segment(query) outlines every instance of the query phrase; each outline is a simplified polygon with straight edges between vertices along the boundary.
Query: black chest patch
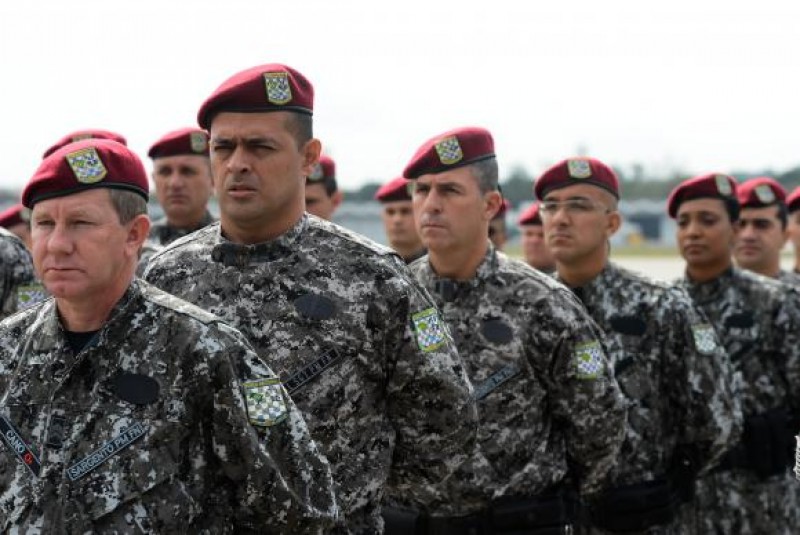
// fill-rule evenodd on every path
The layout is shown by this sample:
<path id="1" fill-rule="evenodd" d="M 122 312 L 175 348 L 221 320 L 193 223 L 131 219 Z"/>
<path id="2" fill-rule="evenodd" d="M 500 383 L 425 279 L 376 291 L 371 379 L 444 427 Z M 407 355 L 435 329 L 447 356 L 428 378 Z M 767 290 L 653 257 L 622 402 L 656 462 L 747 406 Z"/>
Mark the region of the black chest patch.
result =
<path id="1" fill-rule="evenodd" d="M 754 321 L 753 314 L 750 312 L 741 312 L 732 315 L 728 317 L 725 321 L 725 326 L 729 328 L 749 328 L 753 326 L 755 322 Z"/>
<path id="2" fill-rule="evenodd" d="M 634 316 L 614 316 L 610 318 L 610 324 L 613 330 L 619 333 L 628 335 L 641 336 L 647 331 L 647 323 L 641 318 Z"/>
<path id="3" fill-rule="evenodd" d="M 313 294 L 306 294 L 294 299 L 293 304 L 298 312 L 305 317 L 316 321 L 328 319 L 334 316 L 336 312 L 336 307 L 334 302 L 329 298 L 324 296 Z"/>
<path id="4" fill-rule="evenodd" d="M 501 320 L 484 320 L 482 326 L 481 331 L 484 337 L 491 342 L 499 344 L 507 344 L 513 340 L 513 332 L 512 328 Z"/>
<path id="5" fill-rule="evenodd" d="M 157 381 L 151 377 L 145 375 L 129 373 L 121 373 L 114 378 L 113 387 L 116 396 L 123 400 L 136 405 L 148 405 L 158 400 L 159 396 L 159 385 Z"/>

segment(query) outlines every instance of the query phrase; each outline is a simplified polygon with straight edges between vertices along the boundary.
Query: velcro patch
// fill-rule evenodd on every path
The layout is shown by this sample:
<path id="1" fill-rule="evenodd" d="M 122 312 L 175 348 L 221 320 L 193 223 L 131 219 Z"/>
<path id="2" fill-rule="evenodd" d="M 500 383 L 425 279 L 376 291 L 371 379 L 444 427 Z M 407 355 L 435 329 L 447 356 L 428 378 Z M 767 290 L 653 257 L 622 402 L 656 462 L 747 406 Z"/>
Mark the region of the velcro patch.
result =
<path id="1" fill-rule="evenodd" d="M 603 370 L 603 351 L 598 341 L 592 341 L 577 345 L 575 349 L 574 355 L 576 367 L 576 376 L 580 379 L 595 379 L 599 377 Z"/>
<path id="2" fill-rule="evenodd" d="M 269 427 L 277 424 L 286 419 L 288 413 L 279 378 L 269 378 L 244 382 L 243 386 L 249 420 L 252 425 L 262 427 Z"/>
<path id="3" fill-rule="evenodd" d="M 424 352 L 430 352 L 437 349 L 446 343 L 446 336 L 442 321 L 437 310 L 432 307 L 412 315 L 412 322 L 417 338 L 417 342 L 420 350 Z"/>
<path id="4" fill-rule="evenodd" d="M 707 354 L 713 353 L 717 347 L 717 344 L 714 330 L 709 324 L 696 324 L 691 327 L 693 334 L 695 346 L 700 353 Z"/>
<path id="5" fill-rule="evenodd" d="M 71 466 L 67 470 L 68 477 L 73 482 L 82 478 L 112 457 L 139 439 L 146 434 L 148 427 L 139 423 L 134 423 L 118 435 L 113 438 L 82 459 Z"/>

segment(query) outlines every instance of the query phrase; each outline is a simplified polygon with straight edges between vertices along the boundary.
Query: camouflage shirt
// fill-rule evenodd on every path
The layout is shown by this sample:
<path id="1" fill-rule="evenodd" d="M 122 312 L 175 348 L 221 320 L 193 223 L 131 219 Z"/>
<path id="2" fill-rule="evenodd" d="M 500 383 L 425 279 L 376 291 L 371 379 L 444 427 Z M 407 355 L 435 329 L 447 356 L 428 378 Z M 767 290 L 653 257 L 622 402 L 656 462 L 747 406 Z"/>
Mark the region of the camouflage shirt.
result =
<path id="1" fill-rule="evenodd" d="M 293 533 L 316 532 L 332 523 L 335 510 L 329 467 L 310 436 L 301 415 L 268 367 L 254 353 L 242 335 L 208 313 L 140 281 L 133 282 L 105 325 L 80 352 L 74 353 L 61 326 L 53 298 L 6 319 L 0 326 L 0 421 L 5 447 L 0 453 L 0 530 L 5 532 L 89 533 L 222 533 L 241 530 Z M 269 399 L 268 409 L 250 399 L 259 394 Z"/>
<path id="2" fill-rule="evenodd" d="M 800 298 L 792 288 L 773 279 L 735 268 L 731 268 L 712 281 L 698 283 L 685 278 L 679 281 L 717 330 L 720 340 L 728 353 L 734 370 L 733 394 L 739 398 L 745 423 L 749 418 L 777 408 L 787 408 L 791 414 L 798 414 L 798 393 L 800 389 Z M 695 502 L 696 533 L 768 533 L 773 534 L 794 533 L 800 521 L 800 492 L 792 479 L 788 464 L 785 473 L 761 480 L 749 470 L 740 468 L 727 469 L 710 474 L 701 480 Z"/>
<path id="3" fill-rule="evenodd" d="M 142 276 L 151 257 L 162 249 L 162 246 L 150 241 L 145 241 L 143 244 L 139 254 L 139 258 L 136 271 L 137 276 Z"/>
<path id="4" fill-rule="evenodd" d="M 152 222 L 149 235 L 149 240 L 160 246 L 164 246 L 179 238 L 209 225 L 215 221 L 214 217 L 207 211 L 198 225 L 194 228 L 190 229 L 178 228 L 170 225 L 167 220 L 166 216 L 160 218 Z"/>
<path id="5" fill-rule="evenodd" d="M 800 289 L 800 273 L 793 271 L 788 271 L 781 269 L 778 274 L 776 278 L 781 282 L 792 286 L 797 289 Z"/>
<path id="6" fill-rule="evenodd" d="M 418 286 L 400 258 L 387 249 L 331 223 L 307 214 L 292 228 L 274 241 L 253 245 L 234 244 L 223 237 L 217 223 L 175 242 L 152 258 L 145 275 L 153 283 L 231 321 L 247 336 L 259 354 L 279 373 L 332 466 L 338 501 L 350 531 L 380 533 L 380 503 L 387 477 L 410 501 L 430 508 L 437 498 L 433 485 L 454 469 L 474 445 L 477 415 L 470 388 L 460 360 L 428 294 Z"/>
<path id="7" fill-rule="evenodd" d="M 536 496 L 564 479 L 572 462 L 581 480 L 582 490 L 588 494 L 596 493 L 615 461 L 623 436 L 625 416 L 623 399 L 609 369 L 598 329 L 572 294 L 554 280 L 519 261 L 513 260 L 490 246 L 473 279 L 457 281 L 437 277 L 427 256 L 410 265 L 416 277 L 434 296 L 451 330 L 474 387 L 480 415 L 479 440 L 480 452 L 459 471 L 449 490 L 466 509 L 474 509 L 473 504 L 485 506 L 490 500 L 504 496 Z"/>
<path id="8" fill-rule="evenodd" d="M 0 297 L 2 305 L 0 312 L 0 320 L 14 312 L 42 299 L 41 286 L 35 282 L 35 275 L 31 255 L 21 240 L 4 228 L 0 228 L 0 267 L 2 271 L 2 293 Z"/>
<path id="9" fill-rule="evenodd" d="M 628 427 L 619 462 L 612 473 L 613 485 L 626 485 L 665 477 L 676 446 L 687 448 L 700 468 L 716 460 L 739 435 L 741 415 L 729 392 L 733 373 L 728 356 L 719 344 L 713 327 L 695 308 L 690 298 L 683 290 L 655 282 L 609 263 L 592 281 L 573 290 L 605 334 L 605 343 L 615 376 L 628 403 Z"/>

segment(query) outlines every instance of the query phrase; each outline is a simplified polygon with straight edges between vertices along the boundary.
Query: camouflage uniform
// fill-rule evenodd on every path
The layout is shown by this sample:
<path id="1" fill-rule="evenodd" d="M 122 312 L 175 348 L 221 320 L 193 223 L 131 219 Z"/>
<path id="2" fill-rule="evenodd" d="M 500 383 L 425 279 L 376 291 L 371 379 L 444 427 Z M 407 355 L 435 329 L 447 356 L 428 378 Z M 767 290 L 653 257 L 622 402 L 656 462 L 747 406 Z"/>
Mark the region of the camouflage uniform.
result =
<path id="1" fill-rule="evenodd" d="M 153 242 L 145 241 L 142 246 L 139 256 L 136 272 L 137 276 L 142 276 L 151 257 L 162 249 L 162 247 Z"/>
<path id="2" fill-rule="evenodd" d="M 628 404 L 628 426 L 619 461 L 611 472 L 610 487 L 621 487 L 660 480 L 668 491 L 667 477 L 690 480 L 692 475 L 717 460 L 739 435 L 741 422 L 740 408 L 731 397 L 732 370 L 727 354 L 719 344 L 712 326 L 696 310 L 692 302 L 683 290 L 654 282 L 609 262 L 592 281 L 573 290 L 605 334 L 606 348 L 617 380 Z M 671 469 L 679 469 L 677 456 L 693 464 L 686 474 L 670 473 Z M 647 533 L 682 532 L 672 521 L 672 530 L 663 524 L 649 529 Z"/>
<path id="3" fill-rule="evenodd" d="M 685 278 L 679 281 L 717 329 L 722 343 L 729 355 L 734 369 L 733 393 L 740 399 L 746 429 L 743 442 L 747 442 L 748 426 L 755 416 L 762 415 L 773 409 L 787 409 L 790 414 L 798 414 L 797 393 L 800 389 L 798 366 L 800 359 L 800 314 L 797 307 L 800 300 L 794 292 L 787 298 L 787 287 L 777 281 L 733 267 L 714 280 L 698 284 Z M 771 452 L 760 456 L 762 460 L 779 459 L 785 453 L 787 466 L 776 475 L 760 478 L 753 469 L 730 466 L 729 459 L 738 447 L 724 458 L 720 467 L 699 481 L 693 514 L 694 533 L 745 533 L 784 534 L 795 533 L 800 522 L 800 502 L 797 485 L 792 481 L 790 470 L 790 443 L 791 430 L 786 430 L 786 453 L 781 439 Z M 768 442 L 762 436 L 751 442 L 763 445 Z"/>
<path id="4" fill-rule="evenodd" d="M 134 282 L 116 306 L 106 324 L 77 355 L 66 341 L 54 302 L 51 298 L 0 323 L 0 413 L 29 445 L 27 466 L 10 450 L 7 425 L 1 422 L 6 448 L 0 454 L 0 528 L 3 532 L 44 530 L 49 533 L 128 533 L 140 530 L 149 533 L 223 533 L 238 530 L 295 533 L 315 532 L 332 522 L 335 511 L 329 467 L 312 440 L 300 414 L 269 369 L 254 353 L 241 334 L 211 315 L 141 281 Z M 250 397 L 261 393 L 273 404 L 262 421 Z M 246 381 L 265 380 L 274 384 L 263 389 L 250 389 Z"/>
<path id="5" fill-rule="evenodd" d="M 778 274 L 776 278 L 781 282 L 790 285 L 796 289 L 800 289 L 800 274 L 794 271 L 788 271 L 781 269 Z"/>
<path id="6" fill-rule="evenodd" d="M 593 494 L 597 492 L 615 461 L 623 436 L 625 412 L 623 399 L 609 370 L 597 328 L 571 293 L 551 278 L 516 260 L 510 259 L 490 246 L 473 279 L 457 281 L 437 277 L 426 256 L 411 265 L 411 269 L 425 288 L 432 292 L 450 329 L 474 387 L 481 417 L 478 439 L 481 450 L 450 479 L 448 490 L 461 515 L 486 507 L 491 501 L 504 497 L 534 497 L 561 485 L 568 471 L 568 463 L 577 470 L 583 493 Z"/>
<path id="7" fill-rule="evenodd" d="M 195 229 L 187 229 L 177 228 L 169 224 L 166 216 L 160 218 L 152 222 L 149 234 L 149 240 L 158 245 L 164 246 L 179 238 L 209 225 L 215 221 L 214 217 L 207 211 Z"/>
<path id="8" fill-rule="evenodd" d="M 34 269 L 31 256 L 22 241 L 8 230 L 0 227 L 0 265 L 2 269 L 2 293 L 0 297 L 2 304 L 0 311 L 0 319 L 4 318 L 18 310 L 24 308 L 35 301 L 41 300 L 41 295 L 34 295 L 34 290 L 41 292 L 41 285 L 36 283 Z"/>
<path id="9" fill-rule="evenodd" d="M 477 417 L 470 387 L 460 361 L 430 299 L 393 252 L 343 228 L 306 214 L 286 233 L 272 241 L 254 245 L 233 244 L 223 237 L 217 223 L 175 242 L 151 259 L 145 276 L 155 284 L 231 321 L 247 336 L 258 352 L 278 373 L 306 419 L 313 436 L 331 462 L 339 505 L 348 527 L 352 532 L 381 533 L 380 502 L 388 477 L 412 502 L 430 506 L 437 501 L 433 484 L 455 468 L 474 444 Z"/>

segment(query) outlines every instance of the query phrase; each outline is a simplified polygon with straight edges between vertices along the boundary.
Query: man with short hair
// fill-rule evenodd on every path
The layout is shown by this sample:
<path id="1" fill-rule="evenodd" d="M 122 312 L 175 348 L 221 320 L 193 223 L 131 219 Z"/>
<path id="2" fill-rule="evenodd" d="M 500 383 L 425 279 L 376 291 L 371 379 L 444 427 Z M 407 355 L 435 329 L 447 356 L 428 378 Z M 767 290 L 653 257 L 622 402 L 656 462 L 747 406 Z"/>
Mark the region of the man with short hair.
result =
<path id="1" fill-rule="evenodd" d="M 450 496 L 450 514 L 429 516 L 427 533 L 566 533 L 578 520 L 568 512 L 574 504 L 573 482 L 585 496 L 596 495 L 616 460 L 624 426 L 624 406 L 600 341 L 600 334 L 575 297 L 549 277 L 499 252 L 487 238 L 489 223 L 502 204 L 492 135 L 484 128 L 468 127 L 447 131 L 428 140 L 417 151 L 405 169 L 404 176 L 414 181 L 413 205 L 418 231 L 429 252 L 410 266 L 419 280 L 435 297 L 468 370 L 479 405 L 479 450 L 444 484 Z M 391 496 L 395 502 L 403 504 L 402 496 Z"/>
<path id="2" fill-rule="evenodd" d="M 737 193 L 741 209 L 738 224 L 738 230 L 733 253 L 736 264 L 740 267 L 771 278 L 775 278 L 785 283 L 800 286 L 800 277 L 781 268 L 780 262 L 781 252 L 789 236 L 787 228 L 788 220 L 788 213 L 786 205 L 786 192 L 778 182 L 768 177 L 758 177 L 746 181 L 738 186 Z"/>
<path id="3" fill-rule="evenodd" d="M 393 179 L 380 187 L 376 192 L 374 198 L 381 203 L 381 215 L 387 239 L 391 247 L 409 264 L 426 253 L 425 249 L 415 227 L 410 191 L 412 183 L 401 176 Z"/>
<path id="4" fill-rule="evenodd" d="M 305 189 L 306 211 L 320 218 L 330 221 L 334 213 L 343 200 L 343 193 L 337 186 L 335 161 L 327 155 L 321 155 L 318 162 L 307 177 Z"/>
<path id="5" fill-rule="evenodd" d="M 146 279 L 231 321 L 245 333 L 261 355 L 269 359 L 307 420 L 311 432 L 332 464 L 336 493 L 342 516 L 341 532 L 382 533 L 380 502 L 388 482 L 421 507 L 436 507 L 440 498 L 434 485 L 447 476 L 472 448 L 475 438 L 477 414 L 463 367 L 433 303 L 395 253 L 341 227 L 305 213 L 305 181 L 319 159 L 321 144 L 313 135 L 313 86 L 301 73 L 283 64 L 266 64 L 237 73 L 215 90 L 198 111 L 198 124 L 210 132 L 211 158 L 220 210 L 220 222 L 175 242 L 151 259 Z"/>
<path id="6" fill-rule="evenodd" d="M 790 472 L 792 439 L 798 428 L 800 380 L 800 299 L 794 289 L 777 281 L 733 266 L 731 254 L 738 230 L 739 206 L 736 181 L 726 174 L 710 173 L 694 177 L 679 184 L 670 194 L 667 208 L 669 216 L 677 220 L 677 245 L 686 262 L 686 275 L 676 283 L 686 290 L 714 327 L 731 360 L 734 372 L 733 395 L 740 400 L 744 425 L 742 437 L 726 454 L 717 468 L 699 479 L 695 500 L 687 516 L 693 533 L 753 533 L 786 534 L 795 533 L 800 522 L 799 489 Z"/>
<path id="7" fill-rule="evenodd" d="M 214 219 L 208 210 L 208 203 L 213 191 L 213 182 L 209 160 L 208 135 L 203 129 L 190 127 L 176 130 L 164 135 L 149 148 L 148 155 L 153 161 L 152 179 L 155 185 L 157 198 L 164 212 L 164 216 L 152 223 L 149 239 L 159 245 L 166 245 L 178 238 L 213 223 Z"/>
<path id="8" fill-rule="evenodd" d="M 552 274 L 556 270 L 555 260 L 546 245 L 540 211 L 540 204 L 538 201 L 533 203 L 524 211 L 520 215 L 518 219 L 518 224 L 521 230 L 521 237 L 524 259 L 529 265 L 545 273 Z"/>
<path id="9" fill-rule="evenodd" d="M 619 180 L 611 168 L 593 157 L 568 158 L 547 169 L 535 183 L 548 247 L 556 261 L 557 279 L 573 290 L 603 332 L 610 361 L 628 406 L 628 427 L 619 459 L 610 476 L 610 485 L 591 507 L 592 532 L 661 533 L 681 533 L 684 528 L 676 524 L 678 508 L 672 489 L 679 488 L 685 501 L 690 500 L 696 476 L 719 458 L 738 433 L 740 417 L 730 391 L 731 366 L 708 321 L 697 312 L 686 292 L 623 269 L 609 260 L 609 240 L 618 231 L 622 220 L 617 208 L 620 193 Z"/>
<path id="10" fill-rule="evenodd" d="M 0 530 L 6 533 L 169 533 L 230 532 L 317 533 L 331 524 L 336 511 L 328 464 L 311 439 L 303 419 L 279 381 L 239 332 L 212 315 L 133 277 L 139 249 L 149 233 L 147 176 L 137 155 L 114 141 L 90 139 L 66 145 L 45 158 L 23 191 L 22 203 L 32 210 L 33 257 L 37 273 L 53 297 L 0 322 L 0 435 L 6 447 L 0 453 Z"/>

